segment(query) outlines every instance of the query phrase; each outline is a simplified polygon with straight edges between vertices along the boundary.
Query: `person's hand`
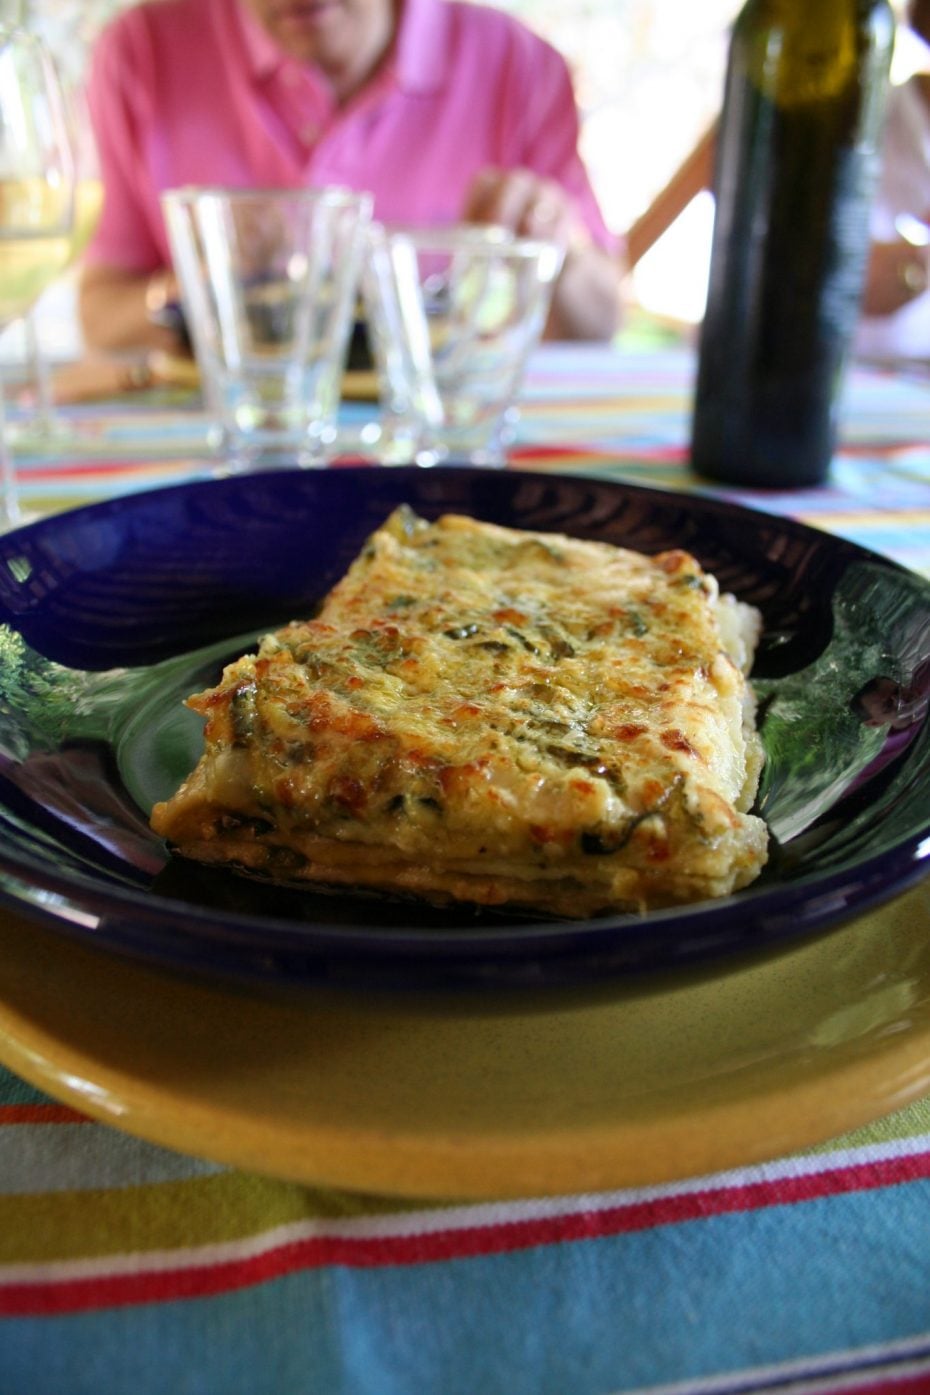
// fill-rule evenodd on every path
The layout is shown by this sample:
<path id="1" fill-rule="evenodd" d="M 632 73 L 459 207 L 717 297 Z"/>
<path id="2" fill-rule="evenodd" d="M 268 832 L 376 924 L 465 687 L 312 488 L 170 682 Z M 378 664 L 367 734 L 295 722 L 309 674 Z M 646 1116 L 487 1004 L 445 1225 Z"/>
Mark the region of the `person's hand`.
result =
<path id="1" fill-rule="evenodd" d="M 591 237 L 567 191 L 560 184 L 524 168 L 505 170 L 489 168 L 480 171 L 471 184 L 462 211 L 463 221 L 501 226 L 515 234 L 554 242 L 566 252 L 563 265 L 554 289 L 545 335 L 549 339 L 607 341 L 616 331 L 621 315 L 620 259 L 599 246 Z"/>
<path id="2" fill-rule="evenodd" d="M 919 245 L 909 238 L 900 236 L 893 241 L 873 241 L 870 250 L 866 282 L 863 298 L 863 310 L 868 316 L 878 317 L 893 314 L 925 292 L 930 284 L 930 247 Z"/>
<path id="3" fill-rule="evenodd" d="M 579 236 L 579 223 L 571 198 L 558 183 L 522 168 L 507 170 L 488 168 L 480 172 L 473 181 L 467 193 L 462 215 L 464 221 L 502 226 L 515 234 L 554 241 L 565 249 Z"/>

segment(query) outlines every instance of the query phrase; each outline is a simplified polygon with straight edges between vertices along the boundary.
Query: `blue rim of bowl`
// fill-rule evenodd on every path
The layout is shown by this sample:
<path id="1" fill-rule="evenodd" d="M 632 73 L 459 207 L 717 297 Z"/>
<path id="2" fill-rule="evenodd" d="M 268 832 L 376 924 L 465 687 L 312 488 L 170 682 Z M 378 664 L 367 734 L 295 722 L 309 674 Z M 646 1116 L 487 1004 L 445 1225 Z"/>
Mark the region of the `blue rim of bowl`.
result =
<path id="1" fill-rule="evenodd" d="M 793 881 L 751 887 L 733 896 L 639 916 L 625 914 L 580 921 L 494 920 L 441 931 L 430 925 L 311 924 L 211 908 L 58 871 L 41 858 L 11 854 L 5 838 L 0 843 L 0 897 L 6 905 L 87 942 L 174 969 L 256 982 L 415 989 L 471 986 L 523 989 L 599 983 L 648 972 L 717 967 L 734 957 L 763 953 L 833 929 L 906 890 L 930 870 L 930 810 L 896 845 L 829 872 L 812 872 Z M 388 507 L 404 498 L 423 511 L 445 512 L 444 496 L 452 493 L 457 507 L 467 480 L 480 500 L 510 500 L 521 490 L 630 500 L 660 514 L 687 514 L 697 533 L 681 543 L 692 550 L 702 521 L 710 520 L 818 548 L 841 566 L 856 560 L 878 565 L 891 575 L 913 576 L 890 559 L 802 524 L 709 496 L 687 496 L 593 476 L 477 471 L 453 465 L 429 472 L 406 466 L 384 471 L 363 467 L 317 472 L 286 471 L 189 483 L 114 499 L 41 520 L 0 540 L 0 572 L 14 554 L 101 523 L 132 521 L 175 499 L 195 513 L 224 494 L 242 508 L 252 495 L 280 489 L 284 494 L 365 490 L 385 497 Z M 577 535 L 602 536 L 590 512 Z M 410 921 L 422 919 L 420 906 L 410 904 Z M 0 829 L 9 830 L 6 811 L 0 807 Z"/>

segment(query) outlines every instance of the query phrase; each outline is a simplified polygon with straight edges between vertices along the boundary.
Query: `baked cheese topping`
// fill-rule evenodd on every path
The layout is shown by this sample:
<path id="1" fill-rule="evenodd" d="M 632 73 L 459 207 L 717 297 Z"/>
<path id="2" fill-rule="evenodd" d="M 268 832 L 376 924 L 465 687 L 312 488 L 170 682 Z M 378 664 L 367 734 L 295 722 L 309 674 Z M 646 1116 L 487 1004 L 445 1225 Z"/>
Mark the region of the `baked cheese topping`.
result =
<path id="1" fill-rule="evenodd" d="M 369 888 L 492 905 L 513 904 L 564 916 L 638 910 L 726 894 L 751 882 L 766 861 L 764 823 L 749 813 L 762 761 L 746 676 L 759 632 L 759 613 L 729 596 L 682 550 L 652 556 L 560 535 L 513 530 L 451 514 L 428 524 L 403 506 L 373 536 L 313 619 L 289 624 L 225 670 L 219 685 L 188 700 L 206 720 L 204 757 L 176 795 L 153 810 L 152 826 L 186 856 L 288 881 Z"/>

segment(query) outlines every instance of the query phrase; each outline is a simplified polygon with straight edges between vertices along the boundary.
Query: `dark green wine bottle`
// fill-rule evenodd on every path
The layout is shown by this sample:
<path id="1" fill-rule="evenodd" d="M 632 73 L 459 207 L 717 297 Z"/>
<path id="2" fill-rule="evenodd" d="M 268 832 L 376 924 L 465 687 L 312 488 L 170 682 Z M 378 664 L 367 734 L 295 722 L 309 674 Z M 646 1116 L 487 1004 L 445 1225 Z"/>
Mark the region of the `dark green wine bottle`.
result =
<path id="1" fill-rule="evenodd" d="M 869 209 L 878 168 L 880 135 L 894 32 L 894 18 L 887 0 L 748 0 L 733 27 L 715 161 L 714 189 L 716 205 L 707 306 L 701 330 L 691 449 L 692 468 L 710 479 L 746 486 L 795 488 L 824 481 L 836 443 L 837 403 L 849 346 L 860 308 L 869 244 Z"/>

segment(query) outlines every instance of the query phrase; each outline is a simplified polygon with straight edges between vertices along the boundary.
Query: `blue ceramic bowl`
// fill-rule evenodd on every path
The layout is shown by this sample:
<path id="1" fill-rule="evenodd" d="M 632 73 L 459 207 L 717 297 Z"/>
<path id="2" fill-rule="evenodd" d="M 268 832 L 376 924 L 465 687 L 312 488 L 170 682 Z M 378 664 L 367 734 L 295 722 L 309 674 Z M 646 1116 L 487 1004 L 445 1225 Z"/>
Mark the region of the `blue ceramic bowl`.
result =
<path id="1" fill-rule="evenodd" d="M 51 518 L 0 538 L 0 896 L 8 905 L 82 939 L 179 969 L 265 982 L 433 987 L 461 984 L 508 987 L 585 984 L 642 971 L 716 965 L 725 955 L 763 952 L 836 926 L 906 888 L 927 870 L 930 851 L 930 584 L 873 553 L 805 526 L 707 498 L 673 495 L 590 478 L 480 471 L 451 467 L 278 472 L 186 485 L 121 498 Z M 722 585 L 763 610 L 766 629 L 754 672 L 768 761 L 757 807 L 772 831 L 772 860 L 759 882 L 733 897 L 643 916 L 612 915 L 581 922 L 561 922 L 348 894 L 328 895 L 273 888 L 173 859 L 147 826 L 150 805 L 173 790 L 198 756 L 200 727 L 181 702 L 263 630 L 308 613 L 390 511 L 403 501 L 428 518 L 452 510 L 506 525 L 567 533 L 651 552 L 675 546 L 691 550 Z"/>

